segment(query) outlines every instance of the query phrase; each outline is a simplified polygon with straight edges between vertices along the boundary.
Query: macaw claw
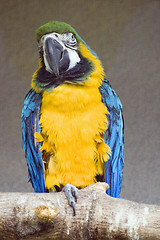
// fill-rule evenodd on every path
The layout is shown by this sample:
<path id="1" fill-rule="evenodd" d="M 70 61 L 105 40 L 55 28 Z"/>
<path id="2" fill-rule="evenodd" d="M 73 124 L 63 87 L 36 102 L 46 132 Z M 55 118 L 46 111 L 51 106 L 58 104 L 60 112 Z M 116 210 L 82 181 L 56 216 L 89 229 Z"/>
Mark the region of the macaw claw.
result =
<path id="1" fill-rule="evenodd" d="M 66 198 L 67 197 L 69 205 L 73 208 L 73 216 L 77 215 L 76 214 L 75 207 L 75 202 L 77 202 L 78 190 L 75 186 L 70 184 L 66 184 L 62 190 L 65 194 Z"/>

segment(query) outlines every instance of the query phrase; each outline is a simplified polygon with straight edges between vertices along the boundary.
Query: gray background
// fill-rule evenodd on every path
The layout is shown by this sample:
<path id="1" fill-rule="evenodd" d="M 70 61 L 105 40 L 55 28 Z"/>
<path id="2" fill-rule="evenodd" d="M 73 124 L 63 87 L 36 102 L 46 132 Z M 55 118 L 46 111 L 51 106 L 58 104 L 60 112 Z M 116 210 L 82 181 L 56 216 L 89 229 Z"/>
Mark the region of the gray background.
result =
<path id="1" fill-rule="evenodd" d="M 51 20 L 57 20 L 64 21 L 72 25 L 93 50 L 97 53 L 103 63 L 108 79 L 122 101 L 124 109 L 125 127 L 125 161 L 123 187 L 121 197 L 140 202 L 156 204 L 160 204 L 160 130 L 159 126 L 160 118 L 160 8 L 160 1 L 148 0 L 67 0 L 30 0 L 26 1 L 18 0 L 0 0 L 0 7 L 0 113 L 0 191 L 19 191 L 28 192 L 33 191 L 30 184 L 27 183 L 27 168 L 23 151 L 21 147 L 21 110 L 24 98 L 30 87 L 31 76 L 38 66 L 38 55 L 34 32 L 41 25 Z"/>

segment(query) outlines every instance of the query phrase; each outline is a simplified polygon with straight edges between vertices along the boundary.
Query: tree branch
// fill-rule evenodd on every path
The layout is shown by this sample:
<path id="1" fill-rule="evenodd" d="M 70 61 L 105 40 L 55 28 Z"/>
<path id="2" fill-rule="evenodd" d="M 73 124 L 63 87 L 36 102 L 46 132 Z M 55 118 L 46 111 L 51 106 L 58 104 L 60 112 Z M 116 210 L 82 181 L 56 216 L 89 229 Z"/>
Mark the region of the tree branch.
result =
<path id="1" fill-rule="evenodd" d="M 105 193 L 107 187 L 107 183 L 97 183 L 78 191 L 78 201 L 76 204 L 76 216 L 73 218 L 73 212 L 71 207 L 69 206 L 64 193 L 39 193 L 0 193 L 0 239 L 30 239 L 28 240 L 36 239 L 40 240 L 57 239 L 62 239 L 69 240 L 74 239 L 78 240 L 97 239 L 101 240 L 110 239 L 133 239 L 153 239 L 155 240 L 160 239 L 160 206 L 141 204 L 122 199 L 118 199 L 112 198 Z"/>

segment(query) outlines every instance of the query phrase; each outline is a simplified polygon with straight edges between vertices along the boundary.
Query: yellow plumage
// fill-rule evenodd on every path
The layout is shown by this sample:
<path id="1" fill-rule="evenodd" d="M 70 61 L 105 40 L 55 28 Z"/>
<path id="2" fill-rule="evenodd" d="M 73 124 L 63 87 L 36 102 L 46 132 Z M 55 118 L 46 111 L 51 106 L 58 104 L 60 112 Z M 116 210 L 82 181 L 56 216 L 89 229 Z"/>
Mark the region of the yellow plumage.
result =
<path id="1" fill-rule="evenodd" d="M 40 114 L 41 135 L 36 133 L 35 137 L 37 141 L 42 142 L 41 151 L 49 152 L 50 156 L 49 160 L 48 167 L 45 171 L 45 180 L 46 188 L 54 190 L 55 185 L 59 186 L 69 183 L 81 188 L 93 183 L 96 181 L 95 176 L 99 174 L 103 175 L 104 169 L 104 161 L 108 161 L 108 154 L 110 154 L 110 148 L 104 143 L 103 134 L 107 127 L 108 121 L 106 115 L 108 112 L 101 100 L 101 96 L 99 90 L 99 86 L 101 85 L 103 76 L 103 69 L 98 59 L 88 50 L 84 44 L 80 43 L 79 49 L 82 55 L 94 63 L 94 70 L 86 77 L 85 82 L 78 84 L 65 82 L 65 83 L 51 90 L 46 90 L 42 92 L 42 100 Z M 36 91 L 36 87 L 34 84 L 34 78 L 33 76 L 32 86 Z"/>

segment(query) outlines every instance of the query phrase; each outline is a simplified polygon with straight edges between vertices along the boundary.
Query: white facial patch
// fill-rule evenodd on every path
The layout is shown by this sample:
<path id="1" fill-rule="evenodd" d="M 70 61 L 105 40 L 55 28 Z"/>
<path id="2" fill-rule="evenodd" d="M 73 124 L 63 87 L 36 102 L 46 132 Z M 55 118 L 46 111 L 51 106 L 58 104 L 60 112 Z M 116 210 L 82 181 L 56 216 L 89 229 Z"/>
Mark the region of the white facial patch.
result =
<path id="1" fill-rule="evenodd" d="M 67 48 L 66 49 L 67 51 L 69 56 L 70 62 L 69 66 L 67 70 L 67 71 L 71 69 L 76 66 L 76 64 L 80 62 L 81 59 L 80 58 L 77 52 L 77 51 Z"/>
<path id="2" fill-rule="evenodd" d="M 53 71 L 50 67 L 47 60 L 46 55 L 46 53 L 44 48 L 43 46 L 44 55 L 43 55 L 45 67 L 46 69 L 46 71 L 50 72 L 52 75 Z"/>

